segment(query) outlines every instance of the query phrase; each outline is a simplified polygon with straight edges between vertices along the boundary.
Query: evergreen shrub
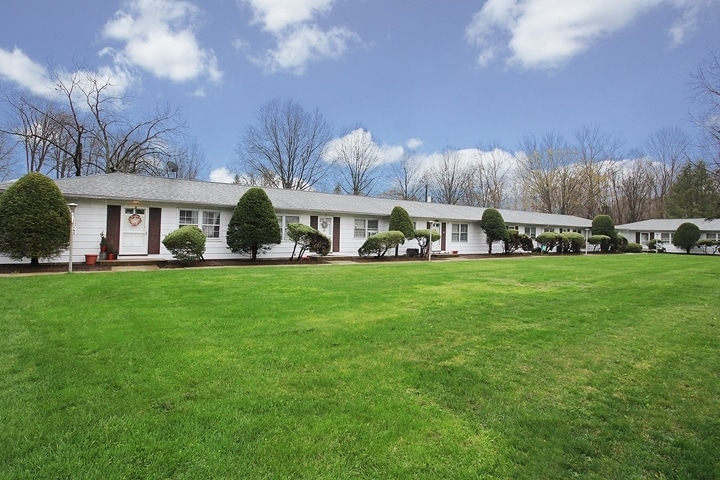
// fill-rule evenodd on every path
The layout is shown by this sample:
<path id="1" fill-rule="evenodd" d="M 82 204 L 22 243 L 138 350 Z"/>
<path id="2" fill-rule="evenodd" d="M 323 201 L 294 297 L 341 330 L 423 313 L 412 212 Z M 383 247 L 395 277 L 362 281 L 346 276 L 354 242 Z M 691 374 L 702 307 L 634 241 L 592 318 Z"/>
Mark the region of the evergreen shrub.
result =
<path id="1" fill-rule="evenodd" d="M 644 250 L 642 245 L 637 243 L 631 242 L 632 243 L 628 243 L 625 247 L 625 252 L 630 253 L 640 253 Z"/>
<path id="2" fill-rule="evenodd" d="M 202 230 L 196 226 L 187 225 L 181 227 L 167 235 L 162 242 L 165 247 L 170 251 L 174 258 L 184 264 L 189 264 L 196 260 L 204 260 L 203 256 L 206 248 L 206 238 Z"/>
<path id="3" fill-rule="evenodd" d="M 69 246 L 71 217 L 67 202 L 54 181 L 40 173 L 29 173 L 10 185 L 0 197 L 0 252 L 15 260 L 30 259 L 32 265 L 38 265 L 40 259 L 51 259 L 57 257 Z"/>
<path id="4" fill-rule="evenodd" d="M 384 256 L 388 249 L 393 248 L 398 245 L 403 244 L 405 240 L 405 235 L 399 231 L 391 231 L 383 232 L 368 237 L 361 247 L 357 250 L 360 256 L 368 256 L 375 255 L 379 258 Z"/>

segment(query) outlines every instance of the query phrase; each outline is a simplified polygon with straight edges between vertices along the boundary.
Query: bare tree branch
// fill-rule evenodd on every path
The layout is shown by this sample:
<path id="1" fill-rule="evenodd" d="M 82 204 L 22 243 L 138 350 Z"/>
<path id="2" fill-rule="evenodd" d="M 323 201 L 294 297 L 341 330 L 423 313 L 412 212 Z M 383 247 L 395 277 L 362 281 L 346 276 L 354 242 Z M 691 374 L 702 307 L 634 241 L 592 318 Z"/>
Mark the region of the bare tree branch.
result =
<path id="1" fill-rule="evenodd" d="M 273 187 L 300 190 L 306 190 L 316 187 L 326 176 L 332 165 L 322 159 L 323 150 L 331 137 L 330 127 L 318 111 L 306 112 L 300 104 L 291 100 L 283 102 L 276 99 L 262 106 L 257 114 L 257 124 L 247 128 L 238 149 L 238 160 L 237 164 L 241 176 L 249 176 L 253 178 L 261 178 Z"/>

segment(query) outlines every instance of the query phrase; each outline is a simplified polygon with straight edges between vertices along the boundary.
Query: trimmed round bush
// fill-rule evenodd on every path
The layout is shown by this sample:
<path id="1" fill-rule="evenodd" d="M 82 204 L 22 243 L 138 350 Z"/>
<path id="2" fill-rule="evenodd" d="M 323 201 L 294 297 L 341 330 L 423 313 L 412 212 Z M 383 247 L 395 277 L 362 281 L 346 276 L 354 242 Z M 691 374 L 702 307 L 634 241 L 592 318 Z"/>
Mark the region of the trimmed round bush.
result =
<path id="1" fill-rule="evenodd" d="M 695 247 L 701 236 L 701 232 L 698 226 L 691 222 L 685 222 L 678 227 L 673 236 L 672 242 L 676 247 L 684 249 L 686 253 L 690 253 L 691 249 Z"/>
<path id="2" fill-rule="evenodd" d="M 329 254 L 331 249 L 331 240 L 325 235 L 322 232 L 316 231 L 309 236 L 308 250 L 312 252 L 316 253 L 322 256 L 325 256 Z"/>
<path id="3" fill-rule="evenodd" d="M 288 237 L 296 242 L 292 253 L 290 259 L 295 258 L 295 251 L 299 245 L 300 249 L 297 255 L 297 259 L 301 260 L 306 251 L 314 252 L 322 256 L 328 255 L 331 248 L 331 242 L 329 238 L 321 232 L 310 226 L 298 223 L 291 223 L 287 225 Z"/>
<path id="4" fill-rule="evenodd" d="M 388 249 L 393 248 L 398 245 L 403 244 L 405 240 L 405 235 L 399 231 L 388 231 L 379 233 L 367 238 L 363 245 L 358 250 L 358 254 L 361 256 L 366 256 L 375 255 L 379 258 L 384 256 Z"/>
<path id="5" fill-rule="evenodd" d="M 625 252 L 630 253 L 640 253 L 644 250 L 642 245 L 637 243 L 631 242 L 632 243 L 628 243 L 625 247 Z"/>
<path id="6" fill-rule="evenodd" d="M 418 243 L 420 247 L 420 256 L 428 256 L 428 244 L 436 241 L 440 239 L 440 233 L 433 229 L 419 229 L 414 231 L 414 237 Z M 430 236 L 433 239 L 429 240 Z"/>
<path id="7" fill-rule="evenodd" d="M 201 229 L 196 226 L 183 226 L 167 235 L 163 240 L 163 244 L 172 254 L 174 258 L 184 264 L 188 264 L 196 260 L 204 260 L 203 256 L 205 251 L 206 242 L 206 238 Z"/>
<path id="8" fill-rule="evenodd" d="M 609 236 L 605 235 L 597 234 L 599 235 L 593 235 L 588 238 L 588 243 L 594 246 L 595 247 L 599 246 L 603 247 L 603 245 L 607 245 L 611 242 L 611 238 Z"/>
<path id="9" fill-rule="evenodd" d="M 508 229 L 508 239 L 505 243 L 505 253 L 510 254 L 520 249 L 530 253 L 534 248 L 533 242 L 531 238 L 525 234 L 520 234 L 517 230 L 513 229 Z"/>
<path id="10" fill-rule="evenodd" d="M 629 242 L 627 238 L 619 234 L 617 234 L 617 238 L 616 239 L 615 244 L 611 250 L 613 252 L 617 250 L 618 251 L 622 252 L 626 251 L 627 246 Z"/>
<path id="11" fill-rule="evenodd" d="M 716 240 L 703 239 L 703 240 L 698 241 L 696 246 L 705 254 L 714 254 L 720 247 L 720 241 Z"/>
<path id="12" fill-rule="evenodd" d="M 563 242 L 563 251 L 573 253 L 578 253 L 584 248 L 585 244 L 585 238 L 582 234 L 575 232 L 566 232 L 561 234 Z"/>
<path id="13" fill-rule="evenodd" d="M 541 252 L 548 252 L 552 250 L 560 243 L 562 238 L 559 233 L 551 232 L 544 232 L 536 237 L 536 240 L 541 247 Z"/>

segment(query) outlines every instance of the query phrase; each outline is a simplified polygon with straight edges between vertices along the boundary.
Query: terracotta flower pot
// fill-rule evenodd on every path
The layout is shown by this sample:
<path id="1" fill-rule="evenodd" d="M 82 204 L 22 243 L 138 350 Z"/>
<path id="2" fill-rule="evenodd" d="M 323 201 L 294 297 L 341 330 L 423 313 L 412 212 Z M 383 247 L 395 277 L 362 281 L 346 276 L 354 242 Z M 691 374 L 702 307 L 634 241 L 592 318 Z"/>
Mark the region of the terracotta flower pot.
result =
<path id="1" fill-rule="evenodd" d="M 95 265 L 99 256 L 96 254 L 85 254 L 85 261 L 86 265 Z"/>

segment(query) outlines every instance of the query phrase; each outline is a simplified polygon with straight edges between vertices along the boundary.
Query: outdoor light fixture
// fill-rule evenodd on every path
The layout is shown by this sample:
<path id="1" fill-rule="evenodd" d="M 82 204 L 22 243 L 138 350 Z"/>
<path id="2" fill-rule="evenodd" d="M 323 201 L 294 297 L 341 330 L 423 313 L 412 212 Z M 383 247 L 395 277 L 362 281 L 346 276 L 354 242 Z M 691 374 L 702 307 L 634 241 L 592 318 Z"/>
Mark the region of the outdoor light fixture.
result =
<path id="1" fill-rule="evenodd" d="M 67 205 L 70 211 L 71 218 L 70 225 L 69 255 L 68 262 L 68 272 L 72 274 L 73 252 L 73 240 L 75 227 L 75 223 L 74 214 L 78 204 L 72 203 L 68 203 Z"/>
<path id="2" fill-rule="evenodd" d="M 432 237 L 433 227 L 437 224 L 438 224 L 439 220 L 434 220 L 430 222 L 429 234 L 428 239 L 428 261 L 431 261 L 432 249 Z"/>
<path id="3" fill-rule="evenodd" d="M 585 234 L 586 232 L 585 239 L 585 255 L 588 255 L 588 245 L 589 235 L 590 229 L 586 228 L 585 229 Z"/>

